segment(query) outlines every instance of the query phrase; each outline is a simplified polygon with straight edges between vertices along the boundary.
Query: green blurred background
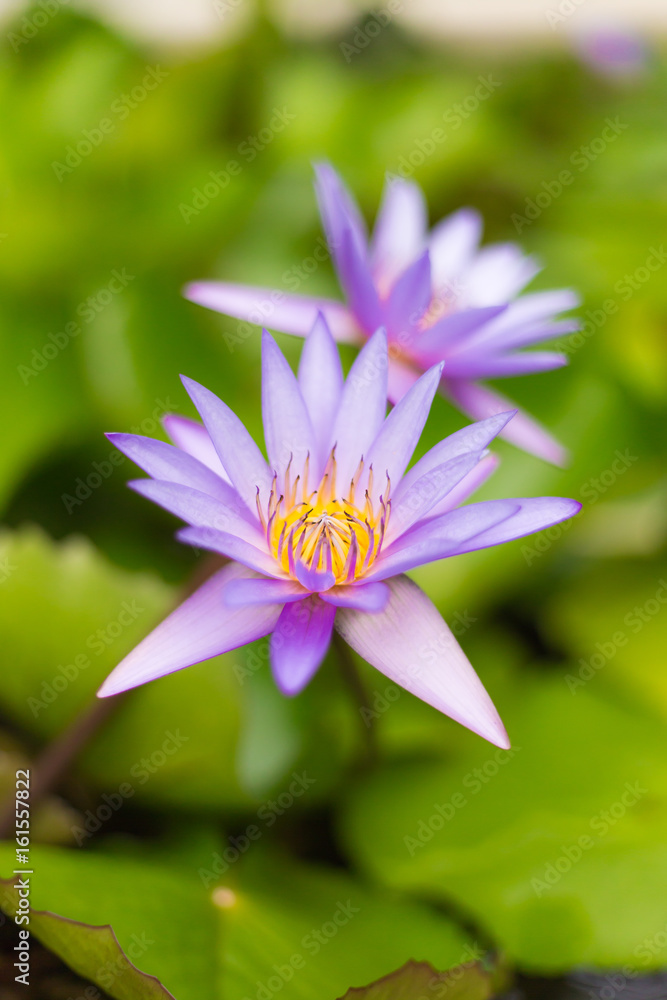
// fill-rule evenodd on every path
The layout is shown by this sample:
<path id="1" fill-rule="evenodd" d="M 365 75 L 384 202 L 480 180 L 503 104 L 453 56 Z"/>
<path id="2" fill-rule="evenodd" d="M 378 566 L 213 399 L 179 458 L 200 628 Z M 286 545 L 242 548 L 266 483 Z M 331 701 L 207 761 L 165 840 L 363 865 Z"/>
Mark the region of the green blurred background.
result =
<path id="1" fill-rule="evenodd" d="M 311 160 L 327 156 L 340 170 L 372 220 L 387 171 L 407 170 L 426 190 L 433 222 L 464 204 L 485 215 L 485 240 L 517 240 L 545 264 L 532 288 L 575 287 L 583 297 L 584 332 L 563 341 L 569 368 L 502 385 L 571 449 L 572 464 L 562 471 L 500 443 L 501 465 L 483 497 L 559 494 L 583 501 L 581 517 L 534 538 L 431 566 L 414 573 L 451 623 L 467 621 L 460 640 L 499 708 L 517 750 L 508 758 L 405 693 L 387 700 L 387 680 L 360 664 L 375 707 L 379 760 L 369 771 L 357 763 L 367 731 L 332 656 L 305 694 L 287 702 L 273 688 L 262 643 L 138 689 L 108 719 L 32 818 L 36 839 L 34 905 L 89 924 L 111 923 L 125 951 L 141 932 L 154 942 L 134 960 L 180 1000 L 256 996 L 260 985 L 346 897 L 363 900 L 359 916 L 280 988 L 285 997 L 326 1000 L 390 971 L 412 956 L 444 969 L 465 959 L 464 943 L 476 942 L 517 969 L 542 975 L 627 966 L 642 975 L 667 964 L 666 559 L 667 253 L 667 63 L 659 48 L 648 48 L 632 72 L 616 75 L 581 59 L 573 46 L 478 47 L 411 35 L 393 21 L 376 33 L 363 13 L 324 37 L 294 38 L 263 13 L 224 49 L 183 50 L 135 40 L 69 8 L 58 9 L 28 38 L 39 5 L 8 21 L 0 59 L 0 94 L 5 140 L 0 151 L 0 351 L 5 429 L 0 454 L 0 572 L 2 788 L 84 710 L 104 676 L 171 606 L 198 564 L 194 553 L 174 541 L 175 520 L 127 489 L 132 463 L 114 464 L 105 430 L 159 434 L 165 409 L 194 415 L 177 375 L 184 373 L 214 389 L 259 437 L 259 333 L 182 300 L 179 289 L 190 279 L 213 277 L 338 296 L 330 261 L 311 263 L 322 238 L 312 187 Z M 242 859 L 216 874 L 212 859 L 255 822 L 263 834 Z M 465 422 L 438 399 L 420 450 Z M 132 996 L 129 973 L 101 980 L 97 958 L 77 969 L 113 996 Z M 271 824 L 257 812 L 281 792 L 295 800 Z M 215 884 L 234 885 L 238 903 L 223 909 L 210 901 Z M 133 793 L 103 821 L 99 807 L 129 781 Z M 493 93 L 470 110 L 479 77 L 495 80 Z M 315 782 L 302 796 L 285 791 L 304 770 Z M 611 118 L 619 135 L 602 150 L 596 141 Z M 280 344 L 295 364 L 300 342 L 281 335 Z M 565 168 L 575 180 L 556 197 L 554 183 Z M 169 733 L 184 737 L 173 755 L 160 750 Z M 1 849 L 4 874 L 12 872 L 12 844 Z"/>

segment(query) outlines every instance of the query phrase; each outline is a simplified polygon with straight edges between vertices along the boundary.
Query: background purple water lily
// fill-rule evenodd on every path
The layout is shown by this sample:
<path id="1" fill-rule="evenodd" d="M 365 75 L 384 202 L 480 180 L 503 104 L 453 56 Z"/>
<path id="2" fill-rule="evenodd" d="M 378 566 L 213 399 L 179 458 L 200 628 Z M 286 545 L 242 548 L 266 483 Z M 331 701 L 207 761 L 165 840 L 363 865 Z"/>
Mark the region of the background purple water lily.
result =
<path id="1" fill-rule="evenodd" d="M 478 247 L 483 226 L 480 214 L 465 208 L 440 221 L 429 233 L 426 203 L 418 184 L 398 178 L 387 181 L 383 202 L 370 241 L 360 211 L 334 169 L 326 163 L 316 166 L 316 189 L 323 225 L 346 303 L 221 282 L 196 282 L 186 287 L 186 297 L 209 308 L 254 322 L 262 322 L 262 309 L 270 302 L 270 326 L 285 332 L 306 336 L 318 310 L 323 312 L 336 339 L 360 344 L 382 325 L 386 329 L 390 345 L 389 398 L 396 403 L 418 379 L 420 373 L 439 361 L 446 362 L 439 389 L 463 412 L 478 420 L 513 408 L 512 402 L 479 381 L 546 371 L 567 364 L 566 355 L 553 351 L 526 351 L 522 349 L 578 329 L 577 321 L 555 317 L 579 304 L 576 294 L 566 289 L 519 295 L 541 268 L 512 242 Z M 564 464 L 567 452 L 544 428 L 522 412 L 501 433 L 517 446 L 556 464 Z"/>
<path id="2" fill-rule="evenodd" d="M 270 634 L 271 663 L 276 683 L 285 694 L 294 695 L 308 683 L 326 654 L 335 627 L 354 650 L 394 681 L 498 746 L 510 745 L 502 723 L 481 682 L 432 602 L 404 573 L 419 565 L 517 538 L 570 517 L 581 508 L 576 501 L 559 498 L 498 500 L 457 507 L 494 468 L 486 447 L 513 415 L 506 412 L 465 428 L 438 443 L 406 473 L 441 378 L 441 363 L 427 370 L 386 417 L 387 375 L 387 336 L 382 328 L 372 335 L 344 380 L 336 345 L 323 317 L 319 317 L 304 346 L 297 380 L 271 336 L 264 331 L 262 402 L 268 464 L 241 422 L 223 402 L 189 378 L 183 381 L 205 424 L 169 417 L 166 425 L 177 446 L 135 435 L 113 434 L 109 438 L 153 478 L 130 484 L 138 491 L 189 523 L 177 536 L 183 541 L 221 554 L 233 560 L 194 593 L 128 655 L 104 683 L 100 695 L 112 695 Z"/>

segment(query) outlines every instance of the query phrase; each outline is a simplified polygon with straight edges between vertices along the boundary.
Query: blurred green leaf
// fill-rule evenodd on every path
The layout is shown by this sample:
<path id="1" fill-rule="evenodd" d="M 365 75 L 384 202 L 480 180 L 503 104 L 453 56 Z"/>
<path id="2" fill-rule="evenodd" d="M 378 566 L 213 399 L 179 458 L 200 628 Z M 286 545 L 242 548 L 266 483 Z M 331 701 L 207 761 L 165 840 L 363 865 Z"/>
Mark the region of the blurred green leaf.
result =
<path id="1" fill-rule="evenodd" d="M 30 922 L 35 934 L 77 970 L 121 1000 L 129 1000 L 134 994 L 119 991 L 124 962 L 110 966 L 96 949 L 85 957 L 76 950 L 87 941 L 80 924 L 109 924 L 121 948 L 144 974 L 157 976 L 178 1000 L 206 1000 L 278 990 L 289 1000 L 335 1000 L 351 983 L 372 981 L 396 961 L 407 961 L 414 953 L 442 970 L 479 956 L 479 949 L 452 920 L 421 904 L 411 903 L 385 891 L 370 890 L 341 872 L 300 865 L 274 857 L 256 859 L 250 853 L 216 890 L 205 889 L 194 865 L 168 866 L 161 861 L 32 847 L 31 905 L 37 910 L 48 909 L 59 915 L 42 922 L 37 916 Z M 12 845 L 0 845 L 3 870 L 14 866 Z M 2 906 L 13 912 L 14 898 L 6 882 Z M 112 938 L 105 932 L 105 947 L 112 947 Z M 52 921 L 60 921 L 55 934 Z"/>
<path id="2" fill-rule="evenodd" d="M 349 800 L 343 825 L 345 843 L 355 861 L 382 883 L 456 902 L 493 936 L 513 960 L 528 969 L 555 972 L 577 965 L 657 967 L 667 954 L 659 936 L 665 923 L 662 884 L 667 876 L 667 784 L 660 746 L 660 726 L 651 719 L 598 698 L 587 690 L 573 697 L 561 676 L 542 680 L 523 678 L 501 709 L 515 746 L 508 753 L 478 744 L 463 744 L 449 762 L 395 765 L 359 782 Z M 654 940 L 654 951 L 646 959 L 641 950 L 645 938 Z"/>
<path id="3" fill-rule="evenodd" d="M 291 772 L 306 766 L 317 779 L 308 801 L 322 800 L 352 750 L 350 711 L 330 665 L 298 702 L 286 703 L 269 675 L 267 639 L 166 677 L 131 692 L 81 755 L 79 769 L 104 794 L 131 797 L 163 805 L 208 807 L 222 804 L 240 807 L 260 804 L 267 792 L 279 792 L 293 780 Z M 114 567 L 81 537 L 54 544 L 36 528 L 0 536 L 0 562 L 5 566 L 0 619 L 7 654 L 15 667 L 0 678 L 0 702 L 27 731 L 47 740 L 56 735 L 90 702 L 105 676 L 171 607 L 175 592 L 153 576 L 126 572 Z"/>
<path id="4" fill-rule="evenodd" d="M 609 564 L 594 564 L 567 588 L 556 594 L 543 611 L 546 632 L 556 636 L 573 660 L 565 680 L 575 697 L 584 689 L 606 689 L 611 683 L 632 703 L 641 702 L 648 711 L 667 719 L 667 678 L 662 667 L 667 636 L 667 564 L 662 560 L 655 562 L 623 560 L 611 564 L 615 571 L 610 572 Z"/>
<path id="5" fill-rule="evenodd" d="M 111 926 L 95 926 L 61 917 L 53 913 L 29 909 L 29 924 L 22 928 L 33 934 L 47 947 L 56 954 L 79 975 L 103 985 L 108 994 L 118 1000 L 174 1000 L 173 995 L 154 977 L 139 971 L 121 948 Z M 18 889 L 12 880 L 0 881 L 0 904 L 6 913 L 13 917 L 18 914 L 21 903 Z M 30 964 L 29 960 L 26 964 L 29 976 Z M 137 945 L 131 945 L 130 949 L 137 949 Z M 17 975 L 24 970 L 18 968 Z M 23 908 L 22 917 L 27 912 Z"/>

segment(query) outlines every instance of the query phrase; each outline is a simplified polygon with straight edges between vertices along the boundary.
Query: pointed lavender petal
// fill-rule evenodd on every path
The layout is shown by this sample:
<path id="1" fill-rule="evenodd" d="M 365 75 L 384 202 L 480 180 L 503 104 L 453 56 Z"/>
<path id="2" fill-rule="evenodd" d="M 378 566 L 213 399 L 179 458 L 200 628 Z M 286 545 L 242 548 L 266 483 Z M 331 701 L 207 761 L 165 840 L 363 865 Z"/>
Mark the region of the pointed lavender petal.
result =
<path id="1" fill-rule="evenodd" d="M 274 579 L 263 577 L 253 578 L 232 580 L 223 592 L 223 602 L 228 607 L 245 607 L 257 605 L 277 604 L 282 605 L 302 600 L 310 595 L 300 584 L 288 579 Z"/>
<path id="2" fill-rule="evenodd" d="M 581 504 L 573 500 L 556 497 L 540 497 L 486 501 L 461 507 L 416 525 L 381 553 L 366 579 L 380 580 L 437 560 L 493 546 L 520 538 L 556 524 L 573 516 L 581 510 Z"/>
<path id="3" fill-rule="evenodd" d="M 167 414 L 162 421 L 165 431 L 176 446 L 208 467 L 227 482 L 231 484 L 231 480 L 225 471 L 208 432 L 204 426 L 195 420 L 176 414 Z"/>
<path id="4" fill-rule="evenodd" d="M 243 424 L 228 406 L 213 393 L 189 378 L 182 376 L 183 384 L 202 418 L 222 463 L 240 496 L 252 511 L 256 511 L 256 492 L 258 486 L 266 503 L 270 492 L 272 476 L 258 447 Z"/>
<path id="5" fill-rule="evenodd" d="M 385 610 L 374 615 L 354 610 L 340 609 L 336 619 L 336 627 L 347 643 L 365 659 L 392 680 L 427 703 L 498 746 L 508 748 L 510 743 L 497 711 L 473 668 L 435 607 L 417 585 L 405 577 L 398 577 L 388 582 L 391 595 Z"/>
<path id="6" fill-rule="evenodd" d="M 389 400 L 392 404 L 398 403 L 409 390 L 418 380 L 422 373 L 411 365 L 395 358 L 389 358 L 388 373 L 387 395 Z"/>
<path id="7" fill-rule="evenodd" d="M 403 474 L 419 440 L 442 374 L 442 365 L 436 365 L 422 376 L 390 413 L 372 444 L 366 456 L 367 469 L 373 468 L 373 500 L 386 492 L 386 477 L 389 477 L 392 483 L 398 483 Z"/>
<path id="8" fill-rule="evenodd" d="M 330 447 L 336 446 L 337 475 L 339 487 L 346 490 L 362 456 L 366 454 L 384 421 L 387 407 L 387 343 L 385 331 L 379 328 L 372 336 L 354 361 L 344 385 L 341 401 L 330 441 Z"/>
<path id="9" fill-rule="evenodd" d="M 492 348 L 495 352 L 529 345 L 571 333 L 580 328 L 580 323 L 575 317 L 557 321 L 555 317 L 579 304 L 578 298 L 571 290 L 558 290 L 550 292 L 539 292 L 526 295 L 512 302 L 494 319 L 472 333 L 460 346 L 464 350 L 486 351 Z"/>
<path id="10" fill-rule="evenodd" d="M 337 263 L 342 243 L 343 230 L 349 229 L 362 260 L 366 258 L 367 236 L 366 225 L 354 199 L 333 167 L 327 162 L 314 163 L 315 177 L 315 190 L 321 217 L 328 244 Z"/>
<path id="11" fill-rule="evenodd" d="M 311 456 L 315 482 L 322 475 L 328 456 L 330 434 L 340 403 L 343 386 L 343 376 L 339 353 L 324 318 L 320 315 L 304 343 L 299 366 L 298 380 L 304 402 L 308 411 L 315 436 L 317 447 L 317 456 Z M 317 466 L 316 457 L 319 458 L 319 470 Z"/>
<path id="12" fill-rule="evenodd" d="M 580 303 L 580 297 L 570 288 L 529 293 L 512 302 L 504 318 L 497 320 L 497 326 L 501 329 L 508 329 L 528 323 L 538 323 L 578 307 Z"/>
<path id="13" fill-rule="evenodd" d="M 376 613 L 384 610 L 389 598 L 389 588 L 385 583 L 377 583 L 350 585 L 339 585 L 320 595 L 322 600 L 336 607 L 347 608 L 352 608 L 370 613 Z"/>
<path id="14" fill-rule="evenodd" d="M 507 310 L 507 305 L 497 305 L 490 307 L 467 309 L 447 315 L 417 335 L 411 347 L 411 353 L 423 363 L 432 364 L 446 357 L 454 346 L 471 335 Z"/>
<path id="15" fill-rule="evenodd" d="M 383 323 L 384 314 L 377 291 L 374 284 L 370 270 L 349 228 L 343 228 L 341 235 L 341 242 L 337 257 L 339 279 L 350 309 L 360 327 L 369 335 Z"/>
<path id="16" fill-rule="evenodd" d="M 482 342 L 482 346 L 489 345 L 494 351 L 501 350 L 510 350 L 523 347 L 531 346 L 546 340 L 553 340 L 562 336 L 567 336 L 581 329 L 581 322 L 576 319 L 567 319 L 565 320 L 523 324 L 512 329 L 508 329 L 499 333 L 492 328 Z"/>
<path id="17" fill-rule="evenodd" d="M 456 287 L 459 276 L 471 262 L 478 246 L 482 231 L 482 219 L 478 212 L 469 208 L 463 208 L 442 220 L 433 228 L 429 240 L 433 284 L 438 296 L 443 297 L 444 293 L 450 292 L 452 298 L 456 298 Z"/>
<path id="18" fill-rule="evenodd" d="M 317 453 L 316 439 L 305 403 L 295 376 L 272 336 L 264 329 L 262 340 L 262 410 L 267 453 L 272 471 L 282 476 L 291 461 L 296 475 L 302 470 L 308 456 Z"/>
<path id="19" fill-rule="evenodd" d="M 128 486 L 140 494 L 192 525 L 220 530 L 233 534 L 256 546 L 265 548 L 266 544 L 258 519 L 252 520 L 249 512 L 237 497 L 233 504 L 224 503 L 217 499 L 196 489 L 175 483 L 148 479 L 129 481 Z"/>
<path id="20" fill-rule="evenodd" d="M 402 343 L 404 338 L 409 343 L 419 321 L 427 310 L 431 299 L 431 269 L 428 251 L 426 251 L 399 276 L 391 290 L 385 308 L 387 330 L 390 340 L 396 340 Z"/>
<path id="21" fill-rule="evenodd" d="M 238 647 L 266 635 L 273 629 L 280 615 L 280 605 L 272 605 L 233 610 L 225 608 L 222 601 L 222 591 L 235 581 L 245 578 L 249 571 L 233 562 L 216 573 L 148 635 L 112 672 L 98 692 L 99 697 L 111 696 Z"/>
<path id="22" fill-rule="evenodd" d="M 405 475 L 393 491 L 393 503 L 399 506 L 414 483 L 431 470 L 453 459 L 471 452 L 481 454 L 514 416 L 517 411 L 511 410 L 467 426 L 445 438 L 426 453 Z"/>
<path id="23" fill-rule="evenodd" d="M 427 213 L 425 200 L 422 191 L 415 182 L 399 179 L 386 181 L 381 205 L 375 225 L 372 240 L 371 256 L 374 279 L 382 289 L 389 289 L 398 277 L 424 250 L 427 226 Z"/>
<path id="24" fill-rule="evenodd" d="M 533 351 L 500 355 L 470 351 L 448 358 L 446 363 L 447 379 L 464 379 L 462 380 L 510 377 L 553 370 L 567 365 L 568 359 L 565 354 L 549 351 Z"/>
<path id="25" fill-rule="evenodd" d="M 559 466 L 567 465 L 568 451 L 535 420 L 520 410 L 501 432 L 502 437 L 518 447 L 547 461 Z M 465 413 L 477 420 L 484 419 L 508 410 L 515 405 L 506 397 L 488 387 L 464 380 L 449 380 L 445 377 L 441 384 L 441 391 L 447 396 Z"/>
<path id="26" fill-rule="evenodd" d="M 486 481 L 495 471 L 499 464 L 499 457 L 494 454 L 486 454 L 473 468 L 445 497 L 428 512 L 428 520 L 452 510 L 467 501 Z"/>
<path id="27" fill-rule="evenodd" d="M 434 508 L 447 497 L 452 490 L 466 477 L 479 462 L 481 452 L 471 452 L 452 459 L 431 469 L 412 483 L 410 487 L 402 493 L 401 499 L 393 501 L 384 544 L 386 548 L 415 524 L 431 513 Z"/>
<path id="28" fill-rule="evenodd" d="M 279 331 L 295 335 L 307 336 L 319 311 L 324 314 L 334 337 L 338 341 L 355 343 L 359 341 L 359 331 L 356 323 L 350 312 L 342 303 L 324 298 L 294 295 L 279 290 L 219 282 L 195 282 L 186 286 L 183 293 L 188 300 L 208 308 L 260 326 L 266 326 Z"/>
<path id="29" fill-rule="evenodd" d="M 180 529 L 176 534 L 178 540 L 195 548 L 214 552 L 241 563 L 249 569 L 268 576 L 283 579 L 284 575 L 276 560 L 265 550 L 260 549 L 255 545 L 233 534 L 215 528 L 194 526 Z"/>
<path id="30" fill-rule="evenodd" d="M 540 262 L 524 254 L 520 247 L 511 243 L 500 243 L 483 247 L 477 254 L 465 273 L 462 300 L 466 305 L 475 306 L 493 305 L 514 298 L 533 278 L 541 269 Z"/>
<path id="31" fill-rule="evenodd" d="M 313 569 L 307 565 L 298 558 L 295 558 L 295 575 L 302 586 L 312 593 L 317 593 L 328 590 L 334 585 L 335 579 L 333 572 L 325 569 L 321 570 Z"/>
<path id="32" fill-rule="evenodd" d="M 133 434 L 111 433 L 106 436 L 120 450 L 154 479 L 171 482 L 190 487 L 205 493 L 240 511 L 244 508 L 241 499 L 228 481 L 223 479 L 207 465 L 178 448 L 158 440 Z"/>
<path id="33" fill-rule="evenodd" d="M 270 655 L 273 675 L 279 690 L 289 696 L 299 693 L 311 679 L 319 667 L 330 644 L 336 609 L 314 597 L 296 603 L 286 604 L 281 613 L 270 640 Z"/>

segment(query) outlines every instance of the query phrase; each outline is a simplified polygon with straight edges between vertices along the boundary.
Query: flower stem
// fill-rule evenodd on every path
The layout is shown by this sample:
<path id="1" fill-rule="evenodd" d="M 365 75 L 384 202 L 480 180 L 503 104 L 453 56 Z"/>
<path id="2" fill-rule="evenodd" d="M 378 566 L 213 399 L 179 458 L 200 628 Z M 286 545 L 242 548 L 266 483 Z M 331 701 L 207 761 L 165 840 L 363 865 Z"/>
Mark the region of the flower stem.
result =
<path id="1" fill-rule="evenodd" d="M 333 643 L 336 649 L 339 666 L 343 679 L 351 694 L 358 711 L 361 724 L 363 754 L 362 763 L 365 768 L 376 764 L 378 757 L 377 734 L 375 726 L 375 714 L 371 706 L 368 693 L 360 675 L 349 647 L 338 633 L 334 630 Z"/>
<path id="2" fill-rule="evenodd" d="M 89 741 L 112 715 L 129 692 L 102 699 L 94 698 L 60 735 L 47 745 L 31 768 L 30 804 L 32 808 L 58 786 L 74 760 Z M 198 564 L 191 576 L 185 583 L 178 602 L 188 596 L 227 562 L 216 555 Z M 13 791 L 5 804 L 0 808 L 0 839 L 6 838 L 13 830 L 15 804 Z"/>
<path id="3" fill-rule="evenodd" d="M 95 698 L 64 732 L 45 748 L 31 767 L 30 805 L 33 809 L 53 788 L 57 787 L 72 762 L 98 729 L 115 711 L 126 695 L 123 694 L 104 699 Z M 0 839 L 8 838 L 13 829 L 15 808 L 14 795 L 12 791 L 10 800 L 0 813 Z"/>

